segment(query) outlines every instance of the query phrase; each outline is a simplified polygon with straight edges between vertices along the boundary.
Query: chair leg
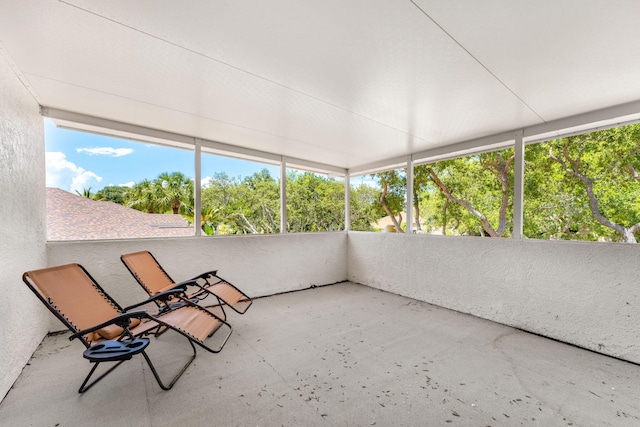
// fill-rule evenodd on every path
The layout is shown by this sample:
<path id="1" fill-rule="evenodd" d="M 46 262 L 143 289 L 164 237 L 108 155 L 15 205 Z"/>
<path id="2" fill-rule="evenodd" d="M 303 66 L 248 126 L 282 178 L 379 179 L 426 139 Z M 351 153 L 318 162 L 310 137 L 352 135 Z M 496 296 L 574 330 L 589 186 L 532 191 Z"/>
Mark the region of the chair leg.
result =
<path id="1" fill-rule="evenodd" d="M 93 368 L 92 368 L 79 389 L 77 393 L 83 393 L 89 389 L 95 384 L 101 380 L 115 369 L 122 363 L 126 360 L 121 360 L 100 376 L 88 385 L 85 388 L 85 386 L 97 368 L 100 362 L 93 362 L 94 364 Z"/>
<path id="2" fill-rule="evenodd" d="M 142 351 L 141 353 L 149 366 L 153 375 L 160 387 L 164 390 L 170 390 L 176 382 L 186 370 L 196 357 L 196 348 L 191 340 L 188 340 L 193 352 L 186 364 L 181 369 L 175 377 L 171 381 L 169 385 L 165 385 L 162 381 L 155 367 L 146 352 L 147 351 Z M 121 360 L 93 381 L 87 385 L 88 381 L 94 373 L 101 362 L 92 362 L 94 365 L 80 387 L 77 393 L 83 393 L 88 390 L 94 385 L 105 377 L 124 362 L 131 359 L 127 359 L 125 360 Z"/>
<path id="3" fill-rule="evenodd" d="M 193 350 L 193 354 L 187 362 L 178 373 L 171 381 L 169 385 L 165 385 L 160 378 L 158 373 L 145 350 L 141 352 L 146 361 L 150 368 L 159 386 L 164 390 L 170 390 L 176 382 L 182 375 L 195 358 L 196 356 L 196 349 L 192 341 L 188 340 Z"/>
<path id="4" fill-rule="evenodd" d="M 226 304 L 216 295 L 208 291 L 204 291 L 206 292 L 205 298 L 199 298 L 198 305 L 206 309 L 216 316 L 225 321 L 227 320 L 227 315 L 224 308 Z M 205 305 L 204 301 L 211 296 L 217 298 L 217 303 L 209 305 Z"/>
<path id="5" fill-rule="evenodd" d="M 227 315 L 224 308 L 224 305 L 227 305 L 216 295 L 215 295 L 218 301 L 220 309 L 222 310 L 223 316 L 223 320 L 227 321 Z"/>
<path id="6" fill-rule="evenodd" d="M 218 347 L 214 349 L 206 345 L 202 342 L 197 342 L 201 347 L 210 352 L 215 353 L 219 353 L 223 348 L 226 344 L 230 337 L 233 331 L 232 327 L 226 322 L 222 322 L 222 324 L 217 328 L 209 334 L 209 337 L 213 336 L 221 327 L 226 327 L 228 330 L 228 332 Z"/>

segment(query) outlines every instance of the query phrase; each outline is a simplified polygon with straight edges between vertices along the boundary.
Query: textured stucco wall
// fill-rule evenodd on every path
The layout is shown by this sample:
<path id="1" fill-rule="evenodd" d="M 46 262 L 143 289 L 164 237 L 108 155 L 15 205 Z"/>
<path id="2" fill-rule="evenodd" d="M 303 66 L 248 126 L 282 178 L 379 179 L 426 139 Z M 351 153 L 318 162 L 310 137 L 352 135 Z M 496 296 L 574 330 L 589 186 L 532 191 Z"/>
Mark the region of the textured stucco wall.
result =
<path id="1" fill-rule="evenodd" d="M 460 237 L 405 235 L 390 233 L 366 233 L 350 232 L 348 240 L 349 280 L 495 321 L 634 362 L 640 363 L 640 273 L 638 266 L 640 245 Z"/>
<path id="2" fill-rule="evenodd" d="M 347 276 L 347 233 L 303 233 L 297 234 L 186 238 L 67 242 L 48 242 L 49 265 L 55 265 L 74 262 L 81 263 L 104 289 L 123 306 L 142 300 L 146 295 L 118 258 L 121 254 L 142 250 L 150 250 L 172 278 L 177 281 L 185 280 L 205 271 L 217 269 L 219 275 L 237 286 L 251 296 L 256 297 L 344 281 Z M 53 317 L 52 330 L 60 330 L 60 324 Z"/>
<path id="3" fill-rule="evenodd" d="M 0 353 L 0 400 L 4 397 L 47 331 L 48 324 L 47 311 L 22 282 L 21 276 L 24 271 L 45 266 L 46 262 L 45 241 L 46 237 L 45 172 L 43 122 L 39 114 L 39 106 L 13 72 L 0 45 L 0 194 L 2 198 L 0 205 L 0 216 L 2 220 L 0 228 L 0 293 L 4 302 L 0 312 L 0 342 L 2 346 Z"/>

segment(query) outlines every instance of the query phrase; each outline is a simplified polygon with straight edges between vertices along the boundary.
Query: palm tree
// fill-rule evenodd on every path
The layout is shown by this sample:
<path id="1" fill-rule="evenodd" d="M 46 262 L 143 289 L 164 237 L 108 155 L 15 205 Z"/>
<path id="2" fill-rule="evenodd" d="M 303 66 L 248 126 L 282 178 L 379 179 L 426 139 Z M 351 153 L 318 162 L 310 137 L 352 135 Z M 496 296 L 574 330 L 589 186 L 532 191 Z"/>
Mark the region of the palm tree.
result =
<path id="1" fill-rule="evenodd" d="M 171 209 L 174 214 L 179 214 L 180 210 L 187 211 L 193 202 L 194 185 L 192 180 L 180 172 L 175 172 L 171 173 L 165 172 L 160 174 L 155 182 L 158 198 L 158 202 L 163 211 Z"/>
<path id="2" fill-rule="evenodd" d="M 159 212 L 159 206 L 156 189 L 156 186 L 151 180 L 145 179 L 140 182 L 133 185 L 129 194 L 126 206 L 142 211 L 145 211 L 151 213 Z"/>
<path id="3" fill-rule="evenodd" d="M 201 216 L 202 220 L 202 227 L 206 235 L 217 235 L 219 227 L 223 221 L 223 215 L 220 209 L 213 206 L 208 206 L 210 207 L 203 208 Z"/>
<path id="4" fill-rule="evenodd" d="M 76 191 L 77 194 L 81 196 L 86 198 L 93 199 L 94 195 L 95 194 L 91 193 L 91 187 L 89 188 L 84 188 L 82 192 L 82 193 L 77 190 Z"/>

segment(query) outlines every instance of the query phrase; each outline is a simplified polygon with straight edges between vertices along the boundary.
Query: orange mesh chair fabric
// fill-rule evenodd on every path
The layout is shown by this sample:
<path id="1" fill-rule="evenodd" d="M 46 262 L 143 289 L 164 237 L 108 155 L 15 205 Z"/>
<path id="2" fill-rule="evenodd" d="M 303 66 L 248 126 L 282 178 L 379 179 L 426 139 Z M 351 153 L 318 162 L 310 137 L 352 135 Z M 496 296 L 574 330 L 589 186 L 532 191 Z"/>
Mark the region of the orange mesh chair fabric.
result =
<path id="1" fill-rule="evenodd" d="M 102 323 L 121 314 L 122 310 L 107 297 L 101 289 L 95 287 L 93 282 L 88 275 L 84 274 L 83 270 L 74 265 L 63 265 L 25 273 L 24 277 L 33 285 L 34 290 L 68 321 L 74 332 L 80 331 Z M 101 339 L 88 334 L 85 337 L 87 344 L 91 344 Z"/>
<path id="2" fill-rule="evenodd" d="M 217 353 L 222 350 L 232 332 L 230 325 L 203 308 L 184 299 L 177 290 L 165 295 L 158 295 L 124 309 L 104 291 L 83 267 L 78 264 L 67 264 L 23 273 L 23 280 L 53 314 L 73 332 L 71 339 L 79 338 L 88 349 L 112 340 L 128 342 L 150 335 L 157 335 L 162 330 L 172 330 L 187 338 L 193 350 L 192 357 L 167 387 L 161 380 L 144 350 L 135 352 L 143 354 L 161 388 L 169 390 L 196 356 L 195 344 L 211 352 Z M 143 310 L 132 310 L 150 303 L 157 299 L 170 297 L 184 300 L 183 304 L 177 309 L 152 315 Z M 95 365 L 78 391 L 82 393 L 113 370 L 127 358 L 113 359 L 119 363 L 86 387 L 85 386 L 100 361 L 91 360 Z M 228 329 L 228 333 L 222 339 L 222 343 L 213 348 L 204 342 L 223 326 Z M 145 337 L 145 348 L 148 341 Z"/>
<path id="3" fill-rule="evenodd" d="M 174 288 L 176 284 L 148 251 L 141 251 L 122 255 L 121 260 L 143 288 L 152 296 L 158 293 Z"/>
<path id="4" fill-rule="evenodd" d="M 242 314 L 246 312 L 253 302 L 251 298 L 227 281 L 218 276 L 216 271 L 207 272 L 187 281 L 176 283 L 168 274 L 152 254 L 146 250 L 122 255 L 121 260 L 137 281 L 147 292 L 151 296 L 179 287 L 185 287 L 187 291 L 186 298 L 194 299 L 199 303 L 211 296 L 217 299 L 217 304 L 208 307 L 221 307 L 223 318 L 227 318 L 224 309 L 225 305 Z"/>

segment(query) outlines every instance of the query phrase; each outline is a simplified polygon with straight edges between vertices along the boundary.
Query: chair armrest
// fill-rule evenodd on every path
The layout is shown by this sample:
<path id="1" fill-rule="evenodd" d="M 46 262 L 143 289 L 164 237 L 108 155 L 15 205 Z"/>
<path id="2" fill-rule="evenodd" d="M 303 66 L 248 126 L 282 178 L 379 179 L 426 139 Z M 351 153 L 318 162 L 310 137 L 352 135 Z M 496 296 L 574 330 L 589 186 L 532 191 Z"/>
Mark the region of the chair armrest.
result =
<path id="1" fill-rule="evenodd" d="M 207 280 L 211 275 L 216 276 L 217 274 L 217 270 L 213 270 L 211 271 L 205 272 L 187 281 L 186 282 L 190 282 L 197 281 L 198 279 L 202 279 Z M 180 283 L 186 283 L 184 282 L 182 282 Z"/>
<path id="2" fill-rule="evenodd" d="M 181 282 L 176 285 L 176 287 L 182 287 L 186 288 L 188 286 L 200 286 L 197 282 L 197 280 L 201 277 L 196 277 L 198 278 L 191 279 L 184 281 Z"/>
<path id="3" fill-rule="evenodd" d="M 147 299 L 138 303 L 129 306 L 124 308 L 123 311 L 128 311 L 134 308 L 159 300 L 165 302 L 173 297 L 183 295 L 187 288 L 178 286 L 174 288 L 163 292 L 162 292 L 150 297 Z"/>
<path id="4" fill-rule="evenodd" d="M 200 298 L 198 297 L 202 292 L 206 292 L 206 288 L 209 284 L 207 277 L 197 277 L 199 278 L 192 279 L 185 281 L 179 283 L 178 286 L 187 286 L 192 287 L 197 289 L 188 296 L 192 297 Z M 202 284 L 197 281 L 201 279 L 205 282 Z M 206 275 L 207 273 L 202 274 Z"/>
<path id="5" fill-rule="evenodd" d="M 147 317 L 148 315 L 146 310 L 139 310 L 130 312 L 127 313 L 123 313 L 98 325 L 79 331 L 73 334 L 69 337 L 69 341 L 79 337 L 103 328 L 111 324 L 115 324 L 123 328 L 127 327 L 131 318 L 138 318 Z"/>

